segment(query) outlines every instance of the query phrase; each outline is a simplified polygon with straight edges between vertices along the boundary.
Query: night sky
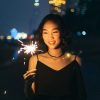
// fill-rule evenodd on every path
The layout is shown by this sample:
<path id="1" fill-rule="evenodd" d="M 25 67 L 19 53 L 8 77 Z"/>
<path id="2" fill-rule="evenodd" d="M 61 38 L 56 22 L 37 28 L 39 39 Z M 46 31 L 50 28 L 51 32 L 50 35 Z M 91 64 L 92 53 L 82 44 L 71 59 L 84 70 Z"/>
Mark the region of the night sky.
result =
<path id="1" fill-rule="evenodd" d="M 19 31 L 17 32 L 25 32 L 29 34 L 37 27 L 40 21 L 45 15 L 49 13 L 49 9 L 48 0 L 42 0 L 42 3 L 41 0 L 40 1 L 40 5 L 39 7 L 35 7 L 34 5 L 34 1 L 36 0 L 0 0 L 0 35 L 10 35 L 10 29 L 15 28 Z"/>

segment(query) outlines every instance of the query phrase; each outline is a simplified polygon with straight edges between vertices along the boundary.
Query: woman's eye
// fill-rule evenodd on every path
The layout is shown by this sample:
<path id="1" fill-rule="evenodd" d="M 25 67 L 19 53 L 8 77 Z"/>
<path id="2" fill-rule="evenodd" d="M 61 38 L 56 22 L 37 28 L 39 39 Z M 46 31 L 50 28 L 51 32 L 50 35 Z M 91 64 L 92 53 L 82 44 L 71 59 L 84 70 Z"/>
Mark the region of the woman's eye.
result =
<path id="1" fill-rule="evenodd" d="M 55 31 L 52 33 L 59 33 L 59 31 Z"/>
<path id="2" fill-rule="evenodd" d="M 43 34 L 47 34 L 47 32 L 43 32 Z"/>

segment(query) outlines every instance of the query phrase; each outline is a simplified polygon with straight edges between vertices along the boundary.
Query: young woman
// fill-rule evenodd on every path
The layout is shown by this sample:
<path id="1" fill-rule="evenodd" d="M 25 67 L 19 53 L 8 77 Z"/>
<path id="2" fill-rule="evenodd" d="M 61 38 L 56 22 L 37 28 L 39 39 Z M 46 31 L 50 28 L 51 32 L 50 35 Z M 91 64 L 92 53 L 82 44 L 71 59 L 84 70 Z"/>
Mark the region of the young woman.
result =
<path id="1" fill-rule="evenodd" d="M 67 51 L 70 41 L 70 36 L 68 32 L 67 31 L 66 26 L 61 16 L 54 14 L 48 14 L 42 21 L 34 36 L 34 37 L 38 42 L 41 50 L 42 48 L 43 52 L 40 53 L 32 56 L 29 61 L 28 71 L 24 74 L 25 84 L 25 92 L 27 97 L 34 100 L 42 100 L 40 99 L 49 100 L 86 100 L 86 95 L 83 80 L 80 68 L 81 64 L 80 58 L 76 55 L 70 54 L 69 57 Z"/>

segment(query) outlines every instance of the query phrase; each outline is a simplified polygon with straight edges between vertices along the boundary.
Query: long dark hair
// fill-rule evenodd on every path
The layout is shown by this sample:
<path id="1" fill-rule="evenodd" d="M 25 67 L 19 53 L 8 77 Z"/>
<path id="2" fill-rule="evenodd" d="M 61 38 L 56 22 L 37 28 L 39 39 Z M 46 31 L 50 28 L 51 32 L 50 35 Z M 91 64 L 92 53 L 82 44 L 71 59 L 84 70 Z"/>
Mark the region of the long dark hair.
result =
<path id="1" fill-rule="evenodd" d="M 40 49 L 44 51 L 42 52 L 46 52 L 48 49 L 43 40 L 42 33 L 44 24 L 48 21 L 52 21 L 58 25 L 58 28 L 61 34 L 60 39 L 61 37 L 61 45 L 60 45 L 63 51 L 64 52 L 65 52 L 67 48 L 71 41 L 71 37 L 66 26 L 66 24 L 65 24 L 63 19 L 62 16 L 55 14 L 48 14 L 48 15 L 44 17 L 40 24 L 38 28 L 34 33 L 34 40 L 38 42 L 39 46 L 38 44 L 39 48 Z"/>

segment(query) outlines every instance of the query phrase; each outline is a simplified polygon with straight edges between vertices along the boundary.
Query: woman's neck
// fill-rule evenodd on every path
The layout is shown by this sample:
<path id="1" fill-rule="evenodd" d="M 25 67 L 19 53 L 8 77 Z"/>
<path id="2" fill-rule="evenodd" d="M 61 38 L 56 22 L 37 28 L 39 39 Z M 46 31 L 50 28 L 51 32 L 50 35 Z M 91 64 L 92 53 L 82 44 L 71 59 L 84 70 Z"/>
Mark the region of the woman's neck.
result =
<path id="1" fill-rule="evenodd" d="M 63 54 L 61 49 L 50 49 L 49 48 L 48 53 L 49 56 L 57 58 L 57 57 L 61 57 Z"/>

